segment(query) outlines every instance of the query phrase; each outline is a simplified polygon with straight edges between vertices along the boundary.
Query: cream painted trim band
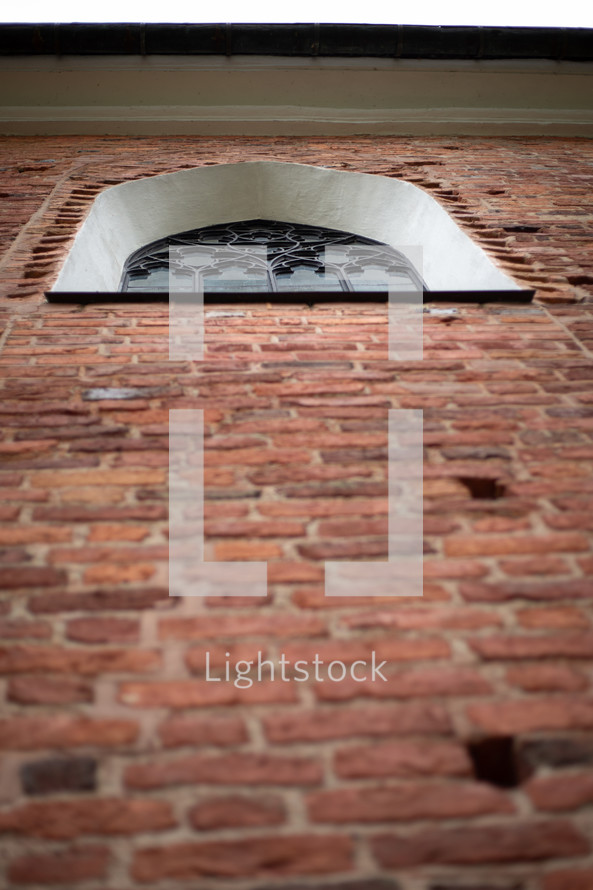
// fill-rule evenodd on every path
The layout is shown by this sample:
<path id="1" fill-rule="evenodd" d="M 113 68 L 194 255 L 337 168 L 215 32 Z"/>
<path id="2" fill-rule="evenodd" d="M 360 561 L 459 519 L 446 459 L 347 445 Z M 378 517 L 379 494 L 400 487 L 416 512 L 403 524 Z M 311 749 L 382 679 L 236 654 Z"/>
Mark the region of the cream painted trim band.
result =
<path id="1" fill-rule="evenodd" d="M 321 133 L 405 135 L 454 133 L 461 134 L 481 133 L 491 135 L 519 134 L 532 135 L 571 135 L 593 137 L 593 111 L 583 109 L 449 108 L 404 109 L 330 108 L 285 106 L 226 106 L 222 107 L 186 106 L 104 106 L 8 107 L 0 107 L 0 130 L 5 135 L 86 133 L 91 134 L 172 134 L 247 135 L 297 134 L 310 135 Z"/>

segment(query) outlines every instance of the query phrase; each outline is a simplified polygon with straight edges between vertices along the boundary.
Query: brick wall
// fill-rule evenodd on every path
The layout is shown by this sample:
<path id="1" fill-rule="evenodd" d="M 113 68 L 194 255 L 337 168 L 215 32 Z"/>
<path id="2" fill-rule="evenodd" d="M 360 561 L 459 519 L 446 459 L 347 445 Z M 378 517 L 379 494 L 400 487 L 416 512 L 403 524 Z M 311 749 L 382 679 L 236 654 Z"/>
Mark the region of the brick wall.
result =
<path id="1" fill-rule="evenodd" d="M 592 145 L 577 139 L 137 139 L 65 138 L 5 139 L 0 148 L 3 314 L 0 544 L 1 812 L 3 886 L 68 886 L 122 890 L 135 888 L 419 890 L 589 890 L 593 885 L 592 516 L 593 360 Z M 500 304 L 460 306 L 457 316 L 425 315 L 425 362 L 394 365 L 387 360 L 386 310 L 381 305 L 263 306 L 220 307 L 207 321 L 207 358 L 202 364 L 168 362 L 167 306 L 122 304 L 90 307 L 47 305 L 42 298 L 96 193 L 117 182 L 203 164 L 262 158 L 295 161 L 404 178 L 429 191 L 520 284 L 538 288 L 538 302 L 525 307 Z M 323 598 L 323 560 L 342 557 L 381 558 L 387 553 L 387 410 L 425 409 L 425 598 Z M 216 559 L 267 559 L 270 582 L 268 598 L 170 599 L 167 588 L 168 411 L 173 408 L 205 409 L 206 553 Z M 224 681 L 225 662 L 256 658 L 365 660 L 373 650 L 386 664 L 386 682 L 262 682 L 245 689 Z M 125 398 L 96 397 L 105 388 L 126 389 Z M 214 683 L 205 674 L 206 651 L 217 677 Z"/>

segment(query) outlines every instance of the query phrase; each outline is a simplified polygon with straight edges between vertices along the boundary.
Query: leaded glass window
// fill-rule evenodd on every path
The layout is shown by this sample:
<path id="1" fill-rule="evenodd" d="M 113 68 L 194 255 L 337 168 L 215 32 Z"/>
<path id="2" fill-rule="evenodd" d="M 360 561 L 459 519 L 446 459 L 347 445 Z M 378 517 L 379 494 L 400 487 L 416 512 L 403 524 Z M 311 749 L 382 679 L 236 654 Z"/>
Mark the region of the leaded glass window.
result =
<path id="1" fill-rule="evenodd" d="M 168 292 L 171 284 L 176 292 L 214 294 L 228 292 L 262 293 L 329 292 L 417 291 L 427 289 L 414 267 L 402 253 L 378 241 L 341 231 L 314 226 L 265 220 L 252 220 L 205 227 L 170 236 L 154 242 L 133 253 L 125 264 L 120 291 Z"/>

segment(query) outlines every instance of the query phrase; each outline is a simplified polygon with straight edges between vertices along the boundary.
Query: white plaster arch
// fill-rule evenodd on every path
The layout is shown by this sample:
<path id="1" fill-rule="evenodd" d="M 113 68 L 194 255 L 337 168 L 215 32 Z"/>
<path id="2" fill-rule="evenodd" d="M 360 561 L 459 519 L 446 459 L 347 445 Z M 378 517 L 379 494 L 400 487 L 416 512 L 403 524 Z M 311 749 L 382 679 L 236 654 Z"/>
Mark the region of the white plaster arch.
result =
<path id="1" fill-rule="evenodd" d="M 125 261 L 133 251 L 162 237 L 208 225 L 258 218 L 316 225 L 345 231 L 379 240 L 405 253 L 417 266 L 417 247 L 422 247 L 423 263 L 421 272 L 430 290 L 517 290 L 520 286 L 493 263 L 484 251 L 467 236 L 434 198 L 411 183 L 376 175 L 336 171 L 313 166 L 280 162 L 258 161 L 202 167 L 136 180 L 108 188 L 96 198 L 52 289 L 58 291 L 117 291 Z"/>

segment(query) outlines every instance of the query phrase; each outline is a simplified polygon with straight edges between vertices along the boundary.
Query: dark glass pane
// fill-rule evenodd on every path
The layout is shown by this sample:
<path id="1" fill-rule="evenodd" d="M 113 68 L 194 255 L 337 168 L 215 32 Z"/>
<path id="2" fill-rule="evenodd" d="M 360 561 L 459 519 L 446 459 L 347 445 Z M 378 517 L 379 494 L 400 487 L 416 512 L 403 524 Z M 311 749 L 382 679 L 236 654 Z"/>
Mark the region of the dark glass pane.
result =
<path id="1" fill-rule="evenodd" d="M 249 220 L 198 229 L 170 236 L 136 251 L 127 261 L 121 286 L 121 290 L 168 290 L 169 256 L 176 267 L 173 283 L 175 291 L 203 290 L 207 293 L 242 292 L 246 294 L 258 292 L 323 291 L 329 292 L 356 291 L 418 290 L 423 286 L 416 272 L 403 254 L 380 242 L 346 232 L 313 226 L 265 220 Z"/>

